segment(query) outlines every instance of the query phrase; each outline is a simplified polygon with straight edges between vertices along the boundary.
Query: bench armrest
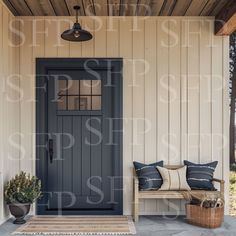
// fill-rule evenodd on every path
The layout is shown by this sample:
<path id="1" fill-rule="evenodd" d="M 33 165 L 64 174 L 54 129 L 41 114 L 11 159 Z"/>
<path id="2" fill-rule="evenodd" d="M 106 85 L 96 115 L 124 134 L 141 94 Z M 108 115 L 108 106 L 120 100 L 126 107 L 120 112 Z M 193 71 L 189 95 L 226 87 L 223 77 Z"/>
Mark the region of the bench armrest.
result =
<path id="1" fill-rule="evenodd" d="M 224 183 L 226 182 L 224 180 L 216 179 L 218 178 L 213 178 L 213 182 Z"/>
<path id="2" fill-rule="evenodd" d="M 223 197 L 224 195 L 224 186 L 225 182 L 226 181 L 215 178 L 212 178 L 214 179 L 211 181 L 215 182 L 220 183 L 220 191 L 222 195 Z"/>

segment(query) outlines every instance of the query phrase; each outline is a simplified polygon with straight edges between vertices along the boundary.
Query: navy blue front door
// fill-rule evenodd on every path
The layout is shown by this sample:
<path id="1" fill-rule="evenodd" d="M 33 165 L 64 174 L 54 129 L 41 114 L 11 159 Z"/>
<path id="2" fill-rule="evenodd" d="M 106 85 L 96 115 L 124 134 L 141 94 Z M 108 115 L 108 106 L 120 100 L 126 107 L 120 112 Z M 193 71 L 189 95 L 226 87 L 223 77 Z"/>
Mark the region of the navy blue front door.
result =
<path id="1" fill-rule="evenodd" d="M 121 69 L 121 61 L 113 61 L 114 66 L 112 67 L 108 59 L 99 59 L 95 64 L 92 60 L 89 64 L 88 59 L 65 59 L 61 60 L 43 59 L 39 59 L 37 68 L 41 75 L 37 79 L 38 85 L 44 81 L 46 88 L 46 92 L 41 90 L 41 86 L 38 86 L 37 99 L 38 107 L 37 112 L 41 112 L 45 113 L 45 123 L 40 125 L 40 121 L 37 122 L 38 125 L 37 130 L 41 133 L 45 127 L 46 133 L 43 141 L 40 134 L 38 138 L 38 142 L 45 142 L 46 150 L 37 150 L 38 158 L 37 173 L 42 180 L 44 195 L 42 199 L 38 201 L 38 214 L 122 214 L 122 177 L 121 154 L 121 95 L 121 73 L 113 73 L 117 65 L 117 71 Z M 40 99 L 44 101 L 45 106 L 40 105 Z M 37 149 L 44 149 L 40 144 Z M 40 115 L 37 115 L 37 119 L 40 119 Z"/>

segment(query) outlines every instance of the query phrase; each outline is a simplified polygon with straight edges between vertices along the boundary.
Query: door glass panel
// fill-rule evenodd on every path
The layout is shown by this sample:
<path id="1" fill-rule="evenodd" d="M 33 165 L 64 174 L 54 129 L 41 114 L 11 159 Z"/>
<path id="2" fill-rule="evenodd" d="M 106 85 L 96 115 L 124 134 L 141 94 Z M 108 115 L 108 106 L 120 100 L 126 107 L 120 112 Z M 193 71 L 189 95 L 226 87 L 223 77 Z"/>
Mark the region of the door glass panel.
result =
<path id="1" fill-rule="evenodd" d="M 67 98 L 66 100 L 67 96 L 63 96 L 65 95 L 61 96 L 58 96 L 57 103 L 57 109 L 60 110 L 67 110 Z"/>
<path id="2" fill-rule="evenodd" d="M 57 103 L 58 110 L 83 110 L 81 111 L 88 110 L 101 110 L 101 81 L 99 80 L 58 80 L 58 90 L 57 95 L 58 99 Z"/>
<path id="3" fill-rule="evenodd" d="M 68 99 L 68 110 L 79 110 L 79 96 L 69 96 L 67 97 Z"/>
<path id="4" fill-rule="evenodd" d="M 92 80 L 92 94 L 95 95 L 101 95 L 101 80 Z"/>
<path id="5" fill-rule="evenodd" d="M 92 96 L 92 110 L 101 110 L 101 96 Z"/>
<path id="6" fill-rule="evenodd" d="M 79 95 L 79 80 L 69 80 L 68 83 L 68 95 Z"/>
<path id="7" fill-rule="evenodd" d="M 80 80 L 80 94 L 83 95 L 91 95 L 91 80 Z"/>
<path id="8" fill-rule="evenodd" d="M 80 96 L 80 110 L 91 110 L 91 96 Z"/>
<path id="9" fill-rule="evenodd" d="M 58 95 L 66 95 L 67 89 L 67 81 L 65 80 L 58 80 L 57 87 L 58 85 Z"/>

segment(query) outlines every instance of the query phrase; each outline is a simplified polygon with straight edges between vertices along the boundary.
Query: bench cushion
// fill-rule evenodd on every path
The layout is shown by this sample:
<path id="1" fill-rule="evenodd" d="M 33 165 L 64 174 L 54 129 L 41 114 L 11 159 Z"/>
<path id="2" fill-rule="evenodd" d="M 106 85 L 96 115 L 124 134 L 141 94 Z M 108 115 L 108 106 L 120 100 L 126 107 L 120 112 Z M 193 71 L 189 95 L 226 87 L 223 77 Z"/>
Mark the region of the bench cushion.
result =
<path id="1" fill-rule="evenodd" d="M 218 163 L 217 161 L 205 164 L 196 164 L 185 160 L 184 163 L 187 167 L 187 181 L 192 190 L 217 190 L 214 188 L 213 181 L 213 177 L 215 169 Z"/>
<path id="2" fill-rule="evenodd" d="M 139 182 L 139 189 L 140 191 L 149 190 L 156 190 L 160 188 L 163 182 L 161 176 L 156 167 L 159 166 L 163 167 L 163 161 L 158 162 L 150 164 L 145 164 L 137 162 L 133 162 L 135 169 Z"/>

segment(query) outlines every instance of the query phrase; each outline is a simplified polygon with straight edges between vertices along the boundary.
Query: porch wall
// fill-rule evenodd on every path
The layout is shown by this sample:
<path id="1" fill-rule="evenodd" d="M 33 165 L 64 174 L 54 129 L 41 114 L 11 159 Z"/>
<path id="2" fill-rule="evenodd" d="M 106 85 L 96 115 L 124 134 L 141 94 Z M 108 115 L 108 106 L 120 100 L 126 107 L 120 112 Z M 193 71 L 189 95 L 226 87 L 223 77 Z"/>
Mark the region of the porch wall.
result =
<path id="1" fill-rule="evenodd" d="M 164 160 L 166 164 L 180 164 L 185 159 L 196 162 L 206 162 L 218 159 L 219 163 L 215 175 L 226 180 L 226 192 L 228 192 L 229 154 L 228 148 L 229 110 L 228 87 L 228 71 L 229 41 L 228 37 L 214 37 L 213 18 L 209 17 L 156 17 L 148 18 L 141 17 L 109 18 L 105 17 L 81 18 L 82 25 L 89 28 L 95 36 L 93 40 L 82 43 L 70 43 L 63 41 L 59 38 L 61 32 L 69 26 L 75 18 L 49 17 L 18 17 L 16 19 L 21 20 L 19 28 L 24 36 L 20 37 L 20 86 L 25 97 L 20 102 L 20 124 L 22 136 L 20 142 L 25 151 L 21 153 L 20 168 L 28 172 L 35 173 L 35 88 L 35 58 L 40 57 L 120 57 L 124 58 L 124 135 L 123 149 L 124 171 L 124 214 L 130 214 L 132 205 L 132 173 L 131 169 L 133 160 L 149 163 L 158 160 Z M 142 202 L 140 210 L 142 214 L 173 213 L 184 208 L 183 202 L 177 201 L 163 201 L 147 200 Z M 11 128 L 13 133 L 17 128 Z M 36 38 L 33 33 L 37 32 Z M 58 24 L 59 18 L 62 21 Z"/>
<path id="2" fill-rule="evenodd" d="M 10 12 L 0 1 L 0 223 L 10 215 L 4 203 L 3 194 L 3 186 L 9 178 L 19 172 L 20 168 L 20 151 L 19 147 L 20 143 L 20 107 L 19 78 L 17 75 L 19 72 L 19 49 L 11 46 L 16 42 L 17 38 L 15 34 L 10 30 L 9 26 L 15 17 Z M 15 27 L 17 23 L 13 22 L 11 26 Z"/>
<path id="3" fill-rule="evenodd" d="M 120 57 L 124 58 L 124 153 L 124 214 L 131 214 L 132 191 L 131 168 L 133 160 L 149 163 L 159 160 L 163 160 L 169 164 L 179 164 L 185 159 L 196 162 L 206 162 L 218 159 L 219 163 L 216 173 L 217 177 L 226 179 L 228 184 L 228 116 L 229 112 L 228 85 L 228 73 L 229 41 L 228 37 L 218 37 L 214 36 L 213 18 L 201 17 L 175 17 L 130 18 L 113 18 L 109 20 L 105 17 L 90 19 L 81 17 L 82 25 L 89 28 L 94 33 L 94 40 L 82 43 L 70 43 L 60 40 L 59 35 L 63 30 L 69 28 L 69 23 L 64 20 L 74 21 L 74 18 L 36 17 L 19 17 L 25 25 L 21 24 L 20 29 L 26 36 L 26 40 L 20 49 L 20 59 L 21 87 L 26 97 L 21 104 L 21 131 L 24 135 L 20 143 L 26 148 L 25 157 L 21 158 L 21 167 L 25 170 L 35 172 L 35 143 L 34 138 L 27 134 L 35 133 L 35 102 L 25 102 L 26 98 L 35 98 L 34 79 L 36 57 Z M 152 214 L 171 211 L 171 205 L 166 201 L 147 200 L 141 204 L 141 213 L 146 214 Z M 32 27 L 34 23 L 38 33 L 35 39 L 32 35 Z M 183 210 L 183 205 L 179 201 L 174 202 Z M 141 60 L 147 61 L 145 65 Z M 135 85 L 131 86 L 134 79 Z M 59 25 L 57 19 L 61 20 Z M 143 74 L 146 68 L 147 73 Z M 143 119 L 148 119 L 145 123 Z"/>

